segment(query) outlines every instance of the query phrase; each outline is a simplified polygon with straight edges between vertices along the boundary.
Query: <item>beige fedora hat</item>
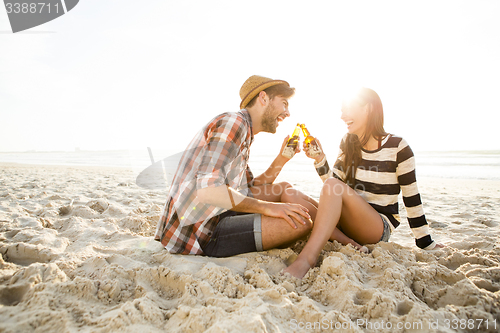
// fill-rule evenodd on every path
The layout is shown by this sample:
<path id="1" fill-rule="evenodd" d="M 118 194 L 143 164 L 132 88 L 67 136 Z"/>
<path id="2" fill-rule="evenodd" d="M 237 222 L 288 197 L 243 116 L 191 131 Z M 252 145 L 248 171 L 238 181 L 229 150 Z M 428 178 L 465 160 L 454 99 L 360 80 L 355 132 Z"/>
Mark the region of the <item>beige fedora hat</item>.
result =
<path id="1" fill-rule="evenodd" d="M 246 107 L 249 102 L 258 94 L 262 91 L 272 86 L 280 84 L 285 84 L 290 87 L 289 83 L 283 80 L 274 80 L 263 76 L 253 75 L 246 80 L 242 86 L 239 93 L 241 98 L 240 108 L 242 109 Z"/>

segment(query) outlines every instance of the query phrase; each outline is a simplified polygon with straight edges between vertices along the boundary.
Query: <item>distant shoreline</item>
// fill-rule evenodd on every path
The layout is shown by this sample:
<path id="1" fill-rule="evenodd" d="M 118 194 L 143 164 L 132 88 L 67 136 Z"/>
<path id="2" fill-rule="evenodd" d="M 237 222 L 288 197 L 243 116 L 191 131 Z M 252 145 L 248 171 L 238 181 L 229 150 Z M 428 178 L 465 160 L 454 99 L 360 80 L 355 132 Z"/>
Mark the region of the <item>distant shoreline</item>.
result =
<path id="1" fill-rule="evenodd" d="M 115 152 L 126 152 L 133 151 L 137 152 L 142 151 L 146 151 L 147 147 L 143 149 L 120 149 L 98 150 L 94 150 L 90 149 L 88 150 L 84 149 L 72 150 L 36 150 L 14 151 L 0 151 L 0 154 L 18 154 L 41 153 L 92 153 Z M 414 154 L 435 153 L 471 153 L 494 154 L 500 154 L 500 150 L 414 150 Z M 264 153 L 275 154 L 275 150 L 266 152 Z"/>
<path id="2" fill-rule="evenodd" d="M 469 179 L 500 180 L 500 151 L 486 150 L 479 150 L 475 151 L 439 151 L 415 152 L 415 157 L 417 168 L 417 178 L 424 177 L 454 179 Z M 140 150 L 114 150 L 88 151 L 84 150 L 68 152 L 59 151 L 47 152 L 0 152 L 0 163 L 15 163 L 19 165 L 37 165 L 66 166 L 71 167 L 80 166 L 106 167 L 128 169 L 138 173 L 152 164 L 147 148 Z M 283 169 L 282 174 L 285 179 L 295 179 L 299 182 L 306 183 L 313 177 L 315 180 L 315 172 L 310 160 L 302 154 L 295 157 Z M 265 171 L 276 155 L 276 152 L 256 151 L 251 152 L 249 166 L 255 175 Z M 153 149 L 154 162 L 177 155 L 178 151 Z M 331 152 L 327 152 L 329 161 L 333 162 L 334 156 Z"/>

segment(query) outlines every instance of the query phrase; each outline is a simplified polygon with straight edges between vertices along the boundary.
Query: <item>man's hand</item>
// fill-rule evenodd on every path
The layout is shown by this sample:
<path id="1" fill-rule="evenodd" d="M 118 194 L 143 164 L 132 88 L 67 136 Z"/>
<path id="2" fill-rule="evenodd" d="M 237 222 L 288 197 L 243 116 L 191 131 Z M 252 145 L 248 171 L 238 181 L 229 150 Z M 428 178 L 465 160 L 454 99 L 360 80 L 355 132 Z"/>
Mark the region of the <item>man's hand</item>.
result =
<path id="1" fill-rule="evenodd" d="M 290 159 L 282 155 L 288 141 L 290 137 L 291 136 L 287 135 L 284 140 L 282 144 L 280 152 L 278 157 L 283 159 L 284 163 L 288 162 Z M 295 152 L 295 154 L 300 153 L 301 150 L 299 145 L 297 145 Z"/>
<path id="2" fill-rule="evenodd" d="M 297 229 L 297 226 L 294 220 L 305 225 L 311 218 L 308 213 L 308 209 L 303 206 L 299 204 L 283 203 L 274 203 L 268 202 L 264 210 L 263 215 L 272 217 L 281 218 L 285 220 L 289 223 L 292 228 Z"/>
<path id="3" fill-rule="evenodd" d="M 303 142 L 304 150 L 305 153 L 307 157 L 308 157 L 315 160 L 317 164 L 318 163 L 321 162 L 325 156 L 324 151 L 321 145 L 321 144 L 317 138 L 315 139 L 322 152 L 321 153 L 321 154 L 315 157 L 311 157 L 309 154 L 309 150 L 307 148 L 305 141 Z"/>

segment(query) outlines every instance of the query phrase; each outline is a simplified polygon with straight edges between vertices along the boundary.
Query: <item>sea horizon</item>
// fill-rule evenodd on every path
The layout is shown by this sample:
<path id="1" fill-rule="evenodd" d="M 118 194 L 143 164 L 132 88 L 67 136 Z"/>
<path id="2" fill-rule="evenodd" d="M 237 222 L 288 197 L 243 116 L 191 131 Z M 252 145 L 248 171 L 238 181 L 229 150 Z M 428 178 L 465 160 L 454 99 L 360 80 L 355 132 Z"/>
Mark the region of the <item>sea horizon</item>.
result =
<path id="1" fill-rule="evenodd" d="M 142 170 L 156 162 L 180 153 L 181 151 L 153 149 L 151 156 L 147 148 L 140 149 L 91 150 L 53 151 L 0 152 L 0 162 L 9 163 L 43 165 L 112 167 L 127 168 L 138 174 Z M 415 151 L 417 170 L 417 176 L 422 177 L 455 178 L 500 180 L 500 150 L 449 150 L 445 151 Z M 259 174 L 266 170 L 276 155 L 276 152 L 266 151 L 251 151 L 249 165 L 254 174 Z M 284 171 L 289 175 L 311 171 L 312 161 L 304 155 L 299 154 L 285 166 Z M 333 157 L 332 153 L 328 154 L 330 161 Z"/>

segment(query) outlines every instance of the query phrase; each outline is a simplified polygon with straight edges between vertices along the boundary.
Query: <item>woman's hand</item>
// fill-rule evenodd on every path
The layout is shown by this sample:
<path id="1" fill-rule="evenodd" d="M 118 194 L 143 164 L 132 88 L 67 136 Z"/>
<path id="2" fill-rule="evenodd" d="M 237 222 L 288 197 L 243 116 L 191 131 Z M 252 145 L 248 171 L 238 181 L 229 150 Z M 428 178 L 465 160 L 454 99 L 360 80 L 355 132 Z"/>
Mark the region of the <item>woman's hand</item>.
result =
<path id="1" fill-rule="evenodd" d="M 318 156 L 314 157 L 312 157 L 309 155 L 309 151 L 307 148 L 305 141 L 303 143 L 304 151 L 307 157 L 308 157 L 315 160 L 317 164 L 318 163 L 321 162 L 325 157 L 325 155 L 322 147 L 321 144 L 317 138 L 315 140 L 320 148 L 322 152 Z"/>
<path id="2" fill-rule="evenodd" d="M 306 226 L 307 221 L 311 219 L 310 215 L 308 213 L 308 209 L 303 206 L 299 204 L 285 203 L 279 203 L 267 202 L 264 210 L 263 215 L 272 217 L 281 218 L 287 221 L 293 229 L 297 229 L 296 221 Z"/>

